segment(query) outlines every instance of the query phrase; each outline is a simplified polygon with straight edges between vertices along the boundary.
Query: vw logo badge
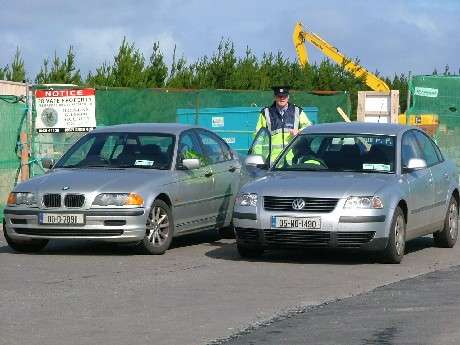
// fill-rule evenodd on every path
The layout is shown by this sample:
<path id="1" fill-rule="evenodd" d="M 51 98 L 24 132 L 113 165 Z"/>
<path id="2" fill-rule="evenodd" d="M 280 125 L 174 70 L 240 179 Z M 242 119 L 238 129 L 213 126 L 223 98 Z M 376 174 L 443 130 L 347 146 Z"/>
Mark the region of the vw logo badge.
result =
<path id="1" fill-rule="evenodd" d="M 65 191 L 70 189 L 70 187 L 69 186 L 65 186 L 61 188 L 63 189 L 61 190 Z"/>
<path id="2" fill-rule="evenodd" d="M 302 210 L 305 206 L 305 202 L 304 200 L 299 198 L 300 199 L 295 199 L 292 203 L 292 208 L 295 210 Z"/>

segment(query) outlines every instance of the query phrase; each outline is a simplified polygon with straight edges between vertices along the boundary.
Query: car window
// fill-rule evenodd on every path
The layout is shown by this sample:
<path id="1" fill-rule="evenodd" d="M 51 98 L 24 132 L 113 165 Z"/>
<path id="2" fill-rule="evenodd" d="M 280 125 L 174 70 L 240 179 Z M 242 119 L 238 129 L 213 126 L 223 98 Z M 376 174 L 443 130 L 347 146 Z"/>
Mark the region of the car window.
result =
<path id="1" fill-rule="evenodd" d="M 270 134 L 266 127 L 262 127 L 257 133 L 248 152 L 249 155 L 257 155 L 262 156 L 264 162 L 267 166 L 269 165 L 270 151 Z"/>
<path id="2" fill-rule="evenodd" d="M 296 137 L 292 143 L 282 154 L 275 164 L 274 170 L 307 170 L 350 171 L 372 173 L 395 173 L 395 137 L 382 135 L 344 134 L 304 134 Z"/>
<path id="3" fill-rule="evenodd" d="M 84 136 L 81 141 L 77 142 L 77 144 L 80 143 L 80 144 L 70 157 L 68 159 L 66 163 L 70 166 L 76 166 L 86 158 L 90 150 L 94 144 L 96 139 L 94 136 Z"/>
<path id="4" fill-rule="evenodd" d="M 440 160 L 437 153 L 435 148 L 432 142 L 428 137 L 428 136 L 423 133 L 422 132 L 417 130 L 418 131 L 414 131 L 414 134 L 422 150 L 423 158 L 426 162 L 428 166 L 432 166 L 439 163 L 441 161 Z"/>
<path id="5" fill-rule="evenodd" d="M 159 133 L 128 133 L 118 132 L 116 133 L 95 133 L 89 135 L 72 146 L 66 154 L 55 165 L 56 168 L 133 168 L 156 169 L 170 169 L 172 158 L 172 148 L 174 144 L 174 138 L 172 135 Z"/>
<path id="6" fill-rule="evenodd" d="M 117 158 L 120 153 L 122 152 L 123 148 L 122 141 L 119 140 L 119 136 L 115 135 L 109 135 L 106 139 L 104 144 L 99 155 L 103 158 L 107 160 L 113 159 Z"/>
<path id="7" fill-rule="evenodd" d="M 181 168 L 183 159 L 192 159 L 196 158 L 200 160 L 202 167 L 208 163 L 203 155 L 201 148 L 196 139 L 193 132 L 190 130 L 181 134 L 178 145 L 177 162 L 177 167 Z"/>
<path id="8" fill-rule="evenodd" d="M 213 164 L 226 161 L 232 159 L 230 154 L 229 158 L 229 152 L 225 153 L 223 149 L 223 143 L 220 142 L 223 141 L 212 133 L 202 130 L 197 131 L 199 140 L 202 146 L 204 156 L 208 159 L 209 164 Z"/>
<path id="9" fill-rule="evenodd" d="M 414 135 L 412 131 L 411 131 L 404 134 L 402 139 L 401 150 L 401 159 L 403 168 L 407 167 L 409 160 L 415 158 L 420 159 L 424 159 L 420 148 Z"/>

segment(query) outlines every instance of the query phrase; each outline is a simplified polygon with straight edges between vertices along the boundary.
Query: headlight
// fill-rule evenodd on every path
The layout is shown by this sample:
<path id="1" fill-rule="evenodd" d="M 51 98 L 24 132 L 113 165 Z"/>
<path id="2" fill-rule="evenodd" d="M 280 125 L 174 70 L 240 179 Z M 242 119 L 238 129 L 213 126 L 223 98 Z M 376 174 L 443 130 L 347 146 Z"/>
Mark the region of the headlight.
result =
<path id="1" fill-rule="evenodd" d="M 375 197 L 369 196 L 371 197 L 349 197 L 346 201 L 344 207 L 344 208 L 349 209 L 380 209 L 384 208 L 384 206 L 382 201 L 379 197 Z"/>
<path id="2" fill-rule="evenodd" d="M 37 207 L 36 197 L 34 193 L 24 192 L 19 192 L 17 193 L 13 192 L 9 194 L 7 202 L 8 206 L 13 206 L 24 205 L 30 207 Z"/>
<path id="3" fill-rule="evenodd" d="M 142 197 L 135 193 L 104 193 L 98 195 L 93 202 L 94 207 L 95 206 L 142 206 L 144 202 Z"/>
<path id="4" fill-rule="evenodd" d="M 251 206 L 255 207 L 257 205 L 258 195 L 254 193 L 243 193 L 238 196 L 236 201 L 237 205 L 242 206 Z"/>

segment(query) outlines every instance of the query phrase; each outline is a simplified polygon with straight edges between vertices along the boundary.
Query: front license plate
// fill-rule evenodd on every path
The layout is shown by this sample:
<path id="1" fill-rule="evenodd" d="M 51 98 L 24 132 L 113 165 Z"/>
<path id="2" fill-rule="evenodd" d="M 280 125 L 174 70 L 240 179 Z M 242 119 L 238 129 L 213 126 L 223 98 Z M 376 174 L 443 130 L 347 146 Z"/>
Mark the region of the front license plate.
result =
<path id="1" fill-rule="evenodd" d="M 85 218 L 83 214 L 69 214 L 47 213 L 41 213 L 39 217 L 39 223 L 42 224 L 49 224 L 72 225 L 81 225 L 85 223 Z"/>
<path id="2" fill-rule="evenodd" d="M 276 216 L 272 216 L 272 228 L 277 228 L 295 230 L 317 230 L 321 229 L 321 217 L 294 217 Z"/>

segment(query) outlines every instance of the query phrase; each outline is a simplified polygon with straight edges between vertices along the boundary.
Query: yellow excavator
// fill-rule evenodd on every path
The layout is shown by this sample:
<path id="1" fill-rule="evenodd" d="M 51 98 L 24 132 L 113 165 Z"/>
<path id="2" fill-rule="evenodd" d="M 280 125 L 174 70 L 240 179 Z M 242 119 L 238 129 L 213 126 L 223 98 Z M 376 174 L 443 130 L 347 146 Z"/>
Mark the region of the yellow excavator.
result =
<path id="1" fill-rule="evenodd" d="M 365 78 L 365 82 L 368 87 L 375 91 L 390 91 L 389 86 L 380 78 L 344 55 L 335 47 L 323 39 L 315 33 L 304 30 L 302 23 L 298 22 L 295 26 L 293 34 L 293 41 L 300 65 L 305 66 L 308 62 L 308 55 L 305 43 L 309 42 L 319 49 L 323 54 L 338 64 L 344 66 L 344 69 L 352 73 L 359 78 Z M 434 114 L 422 114 L 417 116 L 411 115 L 409 121 L 411 125 L 417 125 L 423 127 L 430 133 L 438 127 L 438 117 Z M 399 114 L 399 122 L 406 125 L 406 114 Z"/>
<path id="2" fill-rule="evenodd" d="M 293 34 L 293 40 L 300 65 L 305 66 L 308 62 L 308 54 L 305 45 L 306 41 L 310 42 L 320 50 L 326 56 L 338 64 L 344 66 L 344 69 L 352 73 L 359 78 L 365 77 L 366 84 L 374 91 L 390 91 L 389 86 L 382 80 L 374 74 L 370 72 L 352 60 L 348 58 L 336 48 L 320 37 L 317 34 L 310 32 L 304 30 L 302 25 L 299 21 L 295 27 Z"/>

